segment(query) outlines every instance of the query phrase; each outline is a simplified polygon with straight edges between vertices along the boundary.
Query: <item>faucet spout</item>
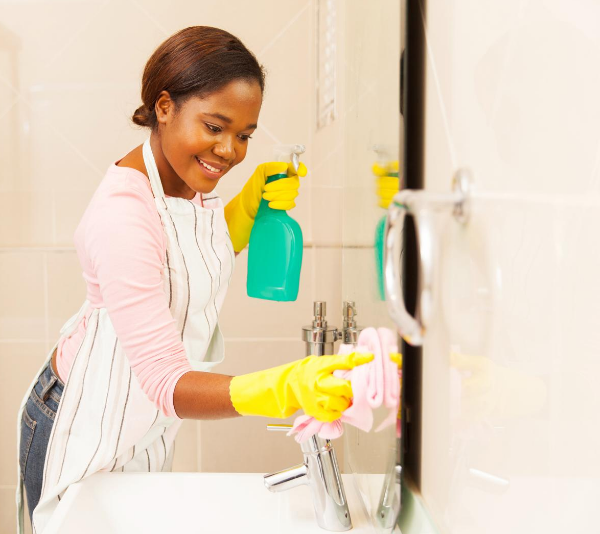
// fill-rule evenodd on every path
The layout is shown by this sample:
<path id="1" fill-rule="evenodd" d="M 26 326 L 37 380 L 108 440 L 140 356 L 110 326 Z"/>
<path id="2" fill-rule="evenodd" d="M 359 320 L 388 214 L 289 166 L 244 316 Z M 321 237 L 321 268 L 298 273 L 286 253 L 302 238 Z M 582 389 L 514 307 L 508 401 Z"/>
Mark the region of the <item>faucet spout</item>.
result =
<path id="1" fill-rule="evenodd" d="M 330 441 L 315 435 L 300 444 L 304 459 L 303 464 L 264 476 L 264 482 L 267 489 L 272 492 L 280 492 L 305 484 L 310 486 L 317 523 L 323 529 L 336 532 L 346 531 L 352 529 L 352 523 L 336 456 Z M 267 426 L 268 430 L 275 431 L 289 431 L 291 425 L 276 424 Z"/>
<path id="2" fill-rule="evenodd" d="M 299 465 L 270 474 L 264 476 L 264 484 L 267 489 L 272 492 L 279 492 L 288 490 L 298 486 L 308 484 L 308 468 L 304 463 Z"/>

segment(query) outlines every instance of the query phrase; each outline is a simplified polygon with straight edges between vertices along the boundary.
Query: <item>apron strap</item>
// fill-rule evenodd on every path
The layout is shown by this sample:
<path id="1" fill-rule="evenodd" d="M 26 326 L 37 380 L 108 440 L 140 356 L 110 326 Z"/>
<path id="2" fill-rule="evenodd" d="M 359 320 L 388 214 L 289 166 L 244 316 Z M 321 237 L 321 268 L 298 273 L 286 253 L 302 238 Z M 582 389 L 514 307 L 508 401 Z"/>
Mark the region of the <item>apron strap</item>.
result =
<path id="1" fill-rule="evenodd" d="M 165 195 L 157 166 L 152 151 L 150 144 L 150 137 L 143 143 L 143 155 L 144 161 L 149 178 L 153 194 L 155 198 L 156 205 L 160 208 L 164 209 L 163 199 Z"/>

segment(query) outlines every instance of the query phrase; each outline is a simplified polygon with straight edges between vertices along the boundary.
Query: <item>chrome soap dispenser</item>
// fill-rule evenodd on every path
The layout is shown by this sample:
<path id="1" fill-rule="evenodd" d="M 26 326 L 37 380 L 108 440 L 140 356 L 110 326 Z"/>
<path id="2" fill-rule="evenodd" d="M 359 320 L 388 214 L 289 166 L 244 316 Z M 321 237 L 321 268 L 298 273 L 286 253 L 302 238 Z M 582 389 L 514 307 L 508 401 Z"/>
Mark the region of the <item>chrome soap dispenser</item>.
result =
<path id="1" fill-rule="evenodd" d="M 334 342 L 341 341 L 345 344 L 356 345 L 361 331 L 363 327 L 357 325 L 355 318 L 357 314 L 354 301 L 344 301 L 342 309 L 343 319 L 343 326 L 341 331 L 334 327 L 329 327 L 326 318 L 326 303 L 323 301 L 315 301 L 313 305 L 314 313 L 314 317 L 312 325 L 308 325 L 302 328 L 302 339 L 306 344 L 306 356 L 315 355 L 319 356 L 335 354 L 334 349 Z"/>
<path id="2" fill-rule="evenodd" d="M 306 356 L 314 355 L 318 356 L 334 354 L 334 342 L 340 338 L 337 328 L 333 327 L 328 327 L 326 317 L 326 303 L 322 301 L 315 301 L 313 306 L 314 310 L 314 317 L 312 325 L 308 325 L 302 328 L 302 339 L 306 344 Z"/>

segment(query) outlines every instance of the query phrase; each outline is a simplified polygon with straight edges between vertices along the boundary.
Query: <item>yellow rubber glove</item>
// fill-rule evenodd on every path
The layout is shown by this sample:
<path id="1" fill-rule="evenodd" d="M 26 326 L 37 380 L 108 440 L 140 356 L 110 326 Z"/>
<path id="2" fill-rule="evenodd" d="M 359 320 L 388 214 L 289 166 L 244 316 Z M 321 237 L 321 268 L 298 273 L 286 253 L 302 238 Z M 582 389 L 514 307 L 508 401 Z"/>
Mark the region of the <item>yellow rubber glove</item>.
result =
<path id="1" fill-rule="evenodd" d="M 394 161 L 389 161 L 383 166 L 378 163 L 374 163 L 372 167 L 372 171 L 377 177 L 377 195 L 379 199 L 378 205 L 383 208 L 387 209 L 393 197 L 399 190 L 400 182 L 398 176 L 390 176 L 391 173 L 398 173 L 399 165 L 398 159 Z"/>
<path id="2" fill-rule="evenodd" d="M 350 382 L 333 376 L 333 372 L 339 369 L 348 370 L 360 365 L 367 363 L 373 359 L 373 354 L 352 353 L 345 355 L 321 356 L 310 356 L 294 362 L 262 371 L 234 377 L 230 383 L 230 396 L 234 408 L 240 415 L 255 415 L 276 418 L 287 418 L 300 409 L 321 422 L 331 422 L 341 417 L 343 411 L 349 407 L 353 396 Z"/>
<path id="3" fill-rule="evenodd" d="M 247 246 L 256 215 L 262 198 L 269 201 L 269 208 L 281 210 L 289 210 L 296 206 L 294 200 L 297 196 L 300 183 L 299 178 L 307 175 L 307 167 L 301 162 L 297 172 L 292 163 L 278 162 L 267 162 L 259 165 L 244 186 L 241 192 L 228 203 L 225 207 L 224 213 L 235 252 L 239 252 Z M 287 173 L 289 178 L 282 178 L 266 185 L 267 178 L 275 174 L 282 174 Z"/>

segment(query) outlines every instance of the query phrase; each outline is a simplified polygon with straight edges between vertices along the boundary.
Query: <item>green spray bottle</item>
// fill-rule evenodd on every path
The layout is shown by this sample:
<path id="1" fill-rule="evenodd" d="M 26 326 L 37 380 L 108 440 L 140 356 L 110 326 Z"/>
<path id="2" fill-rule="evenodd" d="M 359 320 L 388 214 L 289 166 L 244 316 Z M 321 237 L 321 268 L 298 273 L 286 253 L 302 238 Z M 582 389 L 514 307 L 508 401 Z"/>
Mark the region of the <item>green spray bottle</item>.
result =
<path id="1" fill-rule="evenodd" d="M 387 213 L 381 217 L 376 226 L 375 231 L 374 243 L 375 261 L 375 265 L 377 276 L 377 287 L 380 300 L 385 300 L 384 273 L 385 231 L 387 217 Z M 397 148 L 390 145 L 375 145 L 371 148 L 376 152 L 379 165 L 385 167 L 388 163 L 394 159 L 394 154 Z M 387 176 L 399 177 L 399 172 L 388 172 Z"/>
<path id="2" fill-rule="evenodd" d="M 295 301 L 298 294 L 303 251 L 303 236 L 299 224 L 284 211 L 269 208 L 268 201 L 262 198 L 250 236 L 248 252 L 247 295 L 251 297 L 276 301 Z M 303 145 L 279 145 L 274 148 L 274 161 L 291 162 L 297 171 L 299 164 L 299 156 L 306 150 Z M 286 173 L 269 176 L 266 183 L 270 183 L 279 179 L 288 177 Z"/>

